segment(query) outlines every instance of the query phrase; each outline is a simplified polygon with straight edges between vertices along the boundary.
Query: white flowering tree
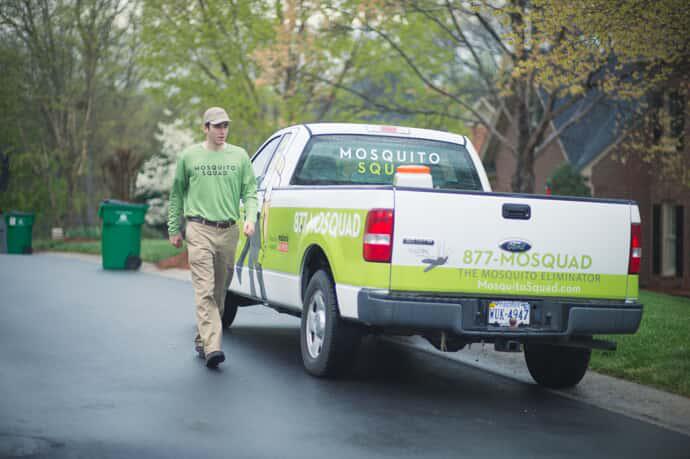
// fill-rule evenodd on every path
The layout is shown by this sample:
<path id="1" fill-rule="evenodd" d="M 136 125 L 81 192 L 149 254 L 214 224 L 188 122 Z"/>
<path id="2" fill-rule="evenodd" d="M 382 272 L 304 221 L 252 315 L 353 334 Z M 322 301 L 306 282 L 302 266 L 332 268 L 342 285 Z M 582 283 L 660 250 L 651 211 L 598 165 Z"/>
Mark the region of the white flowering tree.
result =
<path id="1" fill-rule="evenodd" d="M 164 229 L 167 221 L 169 192 L 172 186 L 175 170 L 177 155 L 185 148 L 194 142 L 193 132 L 183 126 L 182 120 L 176 120 L 170 124 L 159 123 L 156 137 L 161 145 L 161 151 L 147 160 L 142 166 L 136 180 L 136 196 L 145 200 L 150 207 L 145 218 L 148 225 Z"/>

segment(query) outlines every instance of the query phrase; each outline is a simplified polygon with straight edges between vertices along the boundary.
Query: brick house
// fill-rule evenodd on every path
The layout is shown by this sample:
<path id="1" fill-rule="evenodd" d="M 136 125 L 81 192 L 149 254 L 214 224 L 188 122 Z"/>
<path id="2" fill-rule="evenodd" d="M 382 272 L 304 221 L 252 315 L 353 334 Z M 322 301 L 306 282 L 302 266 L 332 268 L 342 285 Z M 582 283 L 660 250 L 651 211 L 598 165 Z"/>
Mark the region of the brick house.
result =
<path id="1" fill-rule="evenodd" d="M 624 152 L 621 140 L 616 128 L 619 115 L 616 105 L 604 103 L 599 104 L 584 118 L 567 129 L 535 159 L 535 190 L 543 194 L 548 179 L 557 167 L 568 162 L 587 179 L 594 197 L 637 200 L 642 218 L 643 238 L 643 256 L 640 275 L 640 287 L 690 296 L 690 185 L 685 185 L 661 173 L 657 164 L 644 162 L 634 155 L 628 155 L 624 162 L 617 158 Z M 473 141 L 487 170 L 494 191 L 509 192 L 516 162 L 510 151 L 482 128 L 476 126 L 472 131 Z M 685 120 L 690 118 L 687 101 L 683 99 L 680 111 L 676 110 L 672 123 L 676 133 L 683 133 L 682 151 L 685 171 L 690 171 L 690 141 L 690 125 Z M 509 138 L 515 138 L 516 134 L 501 117 L 494 117 L 494 126 Z M 552 123 L 551 130 L 555 129 L 569 118 L 567 113 Z"/>

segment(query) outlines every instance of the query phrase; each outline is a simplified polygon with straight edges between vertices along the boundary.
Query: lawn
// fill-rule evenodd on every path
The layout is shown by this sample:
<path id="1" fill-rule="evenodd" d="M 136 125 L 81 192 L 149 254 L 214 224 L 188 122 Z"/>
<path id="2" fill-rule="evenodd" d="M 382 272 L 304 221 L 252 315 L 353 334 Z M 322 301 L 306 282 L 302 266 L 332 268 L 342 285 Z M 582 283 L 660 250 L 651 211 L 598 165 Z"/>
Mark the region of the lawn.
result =
<path id="1" fill-rule="evenodd" d="M 101 241 L 64 241 L 34 240 L 32 245 L 35 251 L 45 250 L 86 253 L 91 254 L 101 254 Z M 186 245 L 178 249 L 174 247 L 165 239 L 142 239 L 141 244 L 141 251 L 140 255 L 143 261 L 154 263 L 178 254 L 185 250 Z"/>
<path id="2" fill-rule="evenodd" d="M 593 351 L 590 368 L 595 371 L 690 397 L 690 298 L 678 297 L 647 291 L 641 291 L 640 300 L 644 305 L 643 320 L 636 335 L 621 335 L 604 337 L 618 342 L 618 348 L 615 352 L 601 351 Z"/>

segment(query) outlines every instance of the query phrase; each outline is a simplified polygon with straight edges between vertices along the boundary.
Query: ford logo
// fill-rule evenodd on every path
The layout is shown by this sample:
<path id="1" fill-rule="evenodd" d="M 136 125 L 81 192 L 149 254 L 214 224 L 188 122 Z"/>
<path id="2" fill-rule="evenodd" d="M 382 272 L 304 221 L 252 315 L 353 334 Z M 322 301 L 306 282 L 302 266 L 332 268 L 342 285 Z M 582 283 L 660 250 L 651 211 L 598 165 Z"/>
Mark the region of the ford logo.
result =
<path id="1" fill-rule="evenodd" d="M 531 249 L 531 245 L 528 242 L 519 240 L 508 240 L 498 245 L 502 250 L 515 253 L 520 252 L 525 252 Z"/>

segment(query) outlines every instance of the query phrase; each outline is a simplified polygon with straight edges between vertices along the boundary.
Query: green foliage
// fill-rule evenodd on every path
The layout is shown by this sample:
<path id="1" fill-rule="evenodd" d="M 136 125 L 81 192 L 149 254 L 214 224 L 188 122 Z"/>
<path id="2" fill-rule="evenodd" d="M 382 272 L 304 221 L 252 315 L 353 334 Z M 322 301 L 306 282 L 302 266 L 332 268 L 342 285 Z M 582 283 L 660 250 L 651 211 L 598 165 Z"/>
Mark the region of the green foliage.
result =
<path id="1" fill-rule="evenodd" d="M 414 89 L 402 91 L 396 79 L 409 77 L 392 63 L 390 50 L 382 48 L 375 39 L 353 30 L 352 21 L 339 2 L 260 1 L 227 3 L 219 0 L 212 0 L 199 5 L 180 1 L 146 0 L 144 4 L 142 37 L 145 52 L 141 61 L 148 71 L 147 78 L 153 82 L 153 92 L 164 101 L 175 115 L 185 119 L 188 127 L 199 129 L 199 119 L 204 109 L 212 104 L 226 107 L 233 121 L 230 130 L 230 141 L 241 144 L 251 151 L 275 129 L 296 123 L 318 121 L 366 121 L 415 123 L 407 120 L 416 114 L 407 109 L 396 112 L 360 103 L 372 93 L 406 102 L 409 107 L 415 98 L 428 96 L 417 82 Z M 445 108 L 438 108 L 425 116 L 438 127 L 442 127 L 438 121 L 448 119 Z M 439 57 L 426 53 L 435 64 L 448 58 L 443 48 L 438 46 Z M 346 18 L 343 25 L 338 18 Z M 429 126 L 425 119 L 421 126 Z M 458 130 L 457 120 L 453 130 Z"/>
<path id="2" fill-rule="evenodd" d="M 100 240 L 101 236 L 101 226 L 83 226 L 79 227 L 68 228 L 64 230 L 64 235 L 65 239 L 96 240 Z"/>
<path id="3" fill-rule="evenodd" d="M 640 300 L 644 305 L 644 312 L 641 325 L 637 333 L 633 335 L 615 335 L 605 337 L 619 343 L 615 352 L 601 351 L 593 351 L 590 368 L 596 371 L 679 394 L 690 398 L 690 337 L 687 332 L 690 328 L 690 299 L 646 291 L 641 291 Z"/>
<path id="4" fill-rule="evenodd" d="M 352 60 L 352 72 L 344 84 L 348 89 L 339 94 L 341 113 L 349 113 L 357 119 L 372 122 L 408 125 L 446 130 L 462 134 L 467 133 L 465 121 L 470 119 L 466 108 L 477 99 L 482 83 L 473 77 L 469 68 L 458 55 L 458 46 L 446 31 L 453 26 L 450 18 L 443 9 L 428 2 L 399 2 L 381 7 L 373 2 L 355 1 L 341 3 L 334 18 L 334 29 L 355 34 L 358 38 L 358 49 Z"/>
<path id="5" fill-rule="evenodd" d="M 517 166 L 512 181 L 513 191 L 534 192 L 534 161 L 568 127 L 583 120 L 602 99 L 625 101 L 635 100 L 652 88 L 668 84 L 688 88 L 690 11 L 681 0 L 663 0 L 652 5 L 641 0 L 631 2 L 538 0 L 527 2 L 497 2 L 490 0 L 470 2 L 440 2 L 433 0 L 383 2 L 376 0 L 332 2 L 337 13 L 332 19 L 344 30 L 352 30 L 364 38 L 355 68 L 356 77 L 346 83 L 350 94 L 359 98 L 362 114 L 385 117 L 391 115 L 458 131 L 463 120 L 481 123 L 491 130 L 495 142 L 515 157 Z M 484 100 L 492 109 L 488 114 L 476 109 L 478 100 Z M 558 129 L 552 124 L 554 118 L 560 118 Z M 455 130 L 449 121 L 457 120 Z"/>
<path id="6" fill-rule="evenodd" d="M 555 170 L 546 182 L 553 195 L 572 196 L 578 196 L 591 197 L 591 191 L 587 183 L 587 179 L 580 174 L 570 163 L 565 163 Z"/>
<path id="7" fill-rule="evenodd" d="M 166 235 L 163 229 L 159 226 L 152 226 L 147 224 L 143 224 L 141 228 L 141 237 L 144 239 L 161 239 L 167 242 Z"/>
<path id="8" fill-rule="evenodd" d="M 16 210 L 36 213 L 34 232 L 47 235 L 52 222 L 60 221 L 68 211 L 68 191 L 67 182 L 64 177 L 55 176 L 58 167 L 56 158 L 48 154 L 32 152 L 9 151 L 10 165 L 8 187 L 6 191 L 0 194 L 0 209 L 7 210 Z"/>
<path id="9" fill-rule="evenodd" d="M 573 80 L 578 72 L 584 77 L 594 69 L 600 69 L 599 78 L 593 84 L 603 84 L 607 92 L 616 92 L 626 97 L 640 98 L 650 89 L 666 83 L 677 76 L 688 82 L 687 66 L 690 62 L 690 44 L 687 33 L 690 28 L 690 11 L 685 0 L 658 0 L 651 4 L 644 0 L 630 0 L 623 2 L 613 2 L 606 0 L 577 0 L 564 3 L 557 0 L 533 0 L 533 17 L 539 21 L 539 34 L 533 37 L 539 44 L 547 36 L 559 36 L 558 51 L 545 58 L 553 64 L 563 66 L 559 76 Z M 535 64 L 539 69 L 547 62 L 543 61 Z"/>
<path id="10" fill-rule="evenodd" d="M 534 19 L 540 26 L 532 38 L 539 43 L 550 43 L 552 48 L 549 53 L 542 53 L 520 65 L 519 72 L 533 74 L 535 82 L 545 88 L 567 87 L 569 96 L 578 96 L 594 86 L 612 100 L 626 101 L 627 109 L 620 130 L 628 134 L 618 149 L 623 162 L 631 159 L 648 163 L 655 173 L 690 187 L 690 159 L 688 155 L 687 142 L 683 142 L 685 119 L 690 106 L 690 47 L 690 9 L 685 0 L 660 0 L 651 3 L 643 0 L 612 2 L 608 0 L 578 0 L 566 2 L 555 0 L 534 0 Z M 548 37 L 560 37 L 555 44 Z"/>
<path id="11" fill-rule="evenodd" d="M 113 0 L 89 0 L 77 2 L 26 0 L 0 3 L 0 88 L 0 149 L 10 152 L 10 192 L 1 198 L 4 206 L 25 208 L 39 212 L 38 230 L 45 233 L 49 227 L 96 222 L 97 201 L 110 194 L 104 183 L 101 167 L 102 160 L 119 148 L 135 150 L 141 156 L 151 155 L 155 149 L 154 128 L 162 110 L 141 94 L 139 72 L 132 66 L 132 56 L 136 55 L 137 1 Z"/>
<path id="12" fill-rule="evenodd" d="M 145 0 L 143 6 L 142 36 L 144 52 L 140 61 L 146 70 L 146 77 L 154 83 L 151 92 L 178 116 L 185 119 L 190 127 L 201 133 L 201 114 L 211 104 L 225 107 L 233 120 L 230 130 L 230 139 L 241 137 L 246 142 L 256 144 L 275 126 L 270 126 L 275 119 L 267 91 L 257 86 L 254 79 L 260 72 L 253 59 L 253 54 L 259 47 L 267 45 L 273 33 L 271 21 L 267 18 L 269 2 L 233 2 L 209 1 L 201 5 L 183 1 Z"/>
<path id="13" fill-rule="evenodd" d="M 24 57 L 20 49 L 11 37 L 0 35 L 0 66 L 1 70 L 0 75 L 0 152 L 4 153 L 6 149 L 18 144 L 20 140 L 19 124 L 21 120 L 15 115 L 22 109 L 21 99 L 16 96 L 23 93 L 22 83 L 23 77 L 21 62 Z"/>

